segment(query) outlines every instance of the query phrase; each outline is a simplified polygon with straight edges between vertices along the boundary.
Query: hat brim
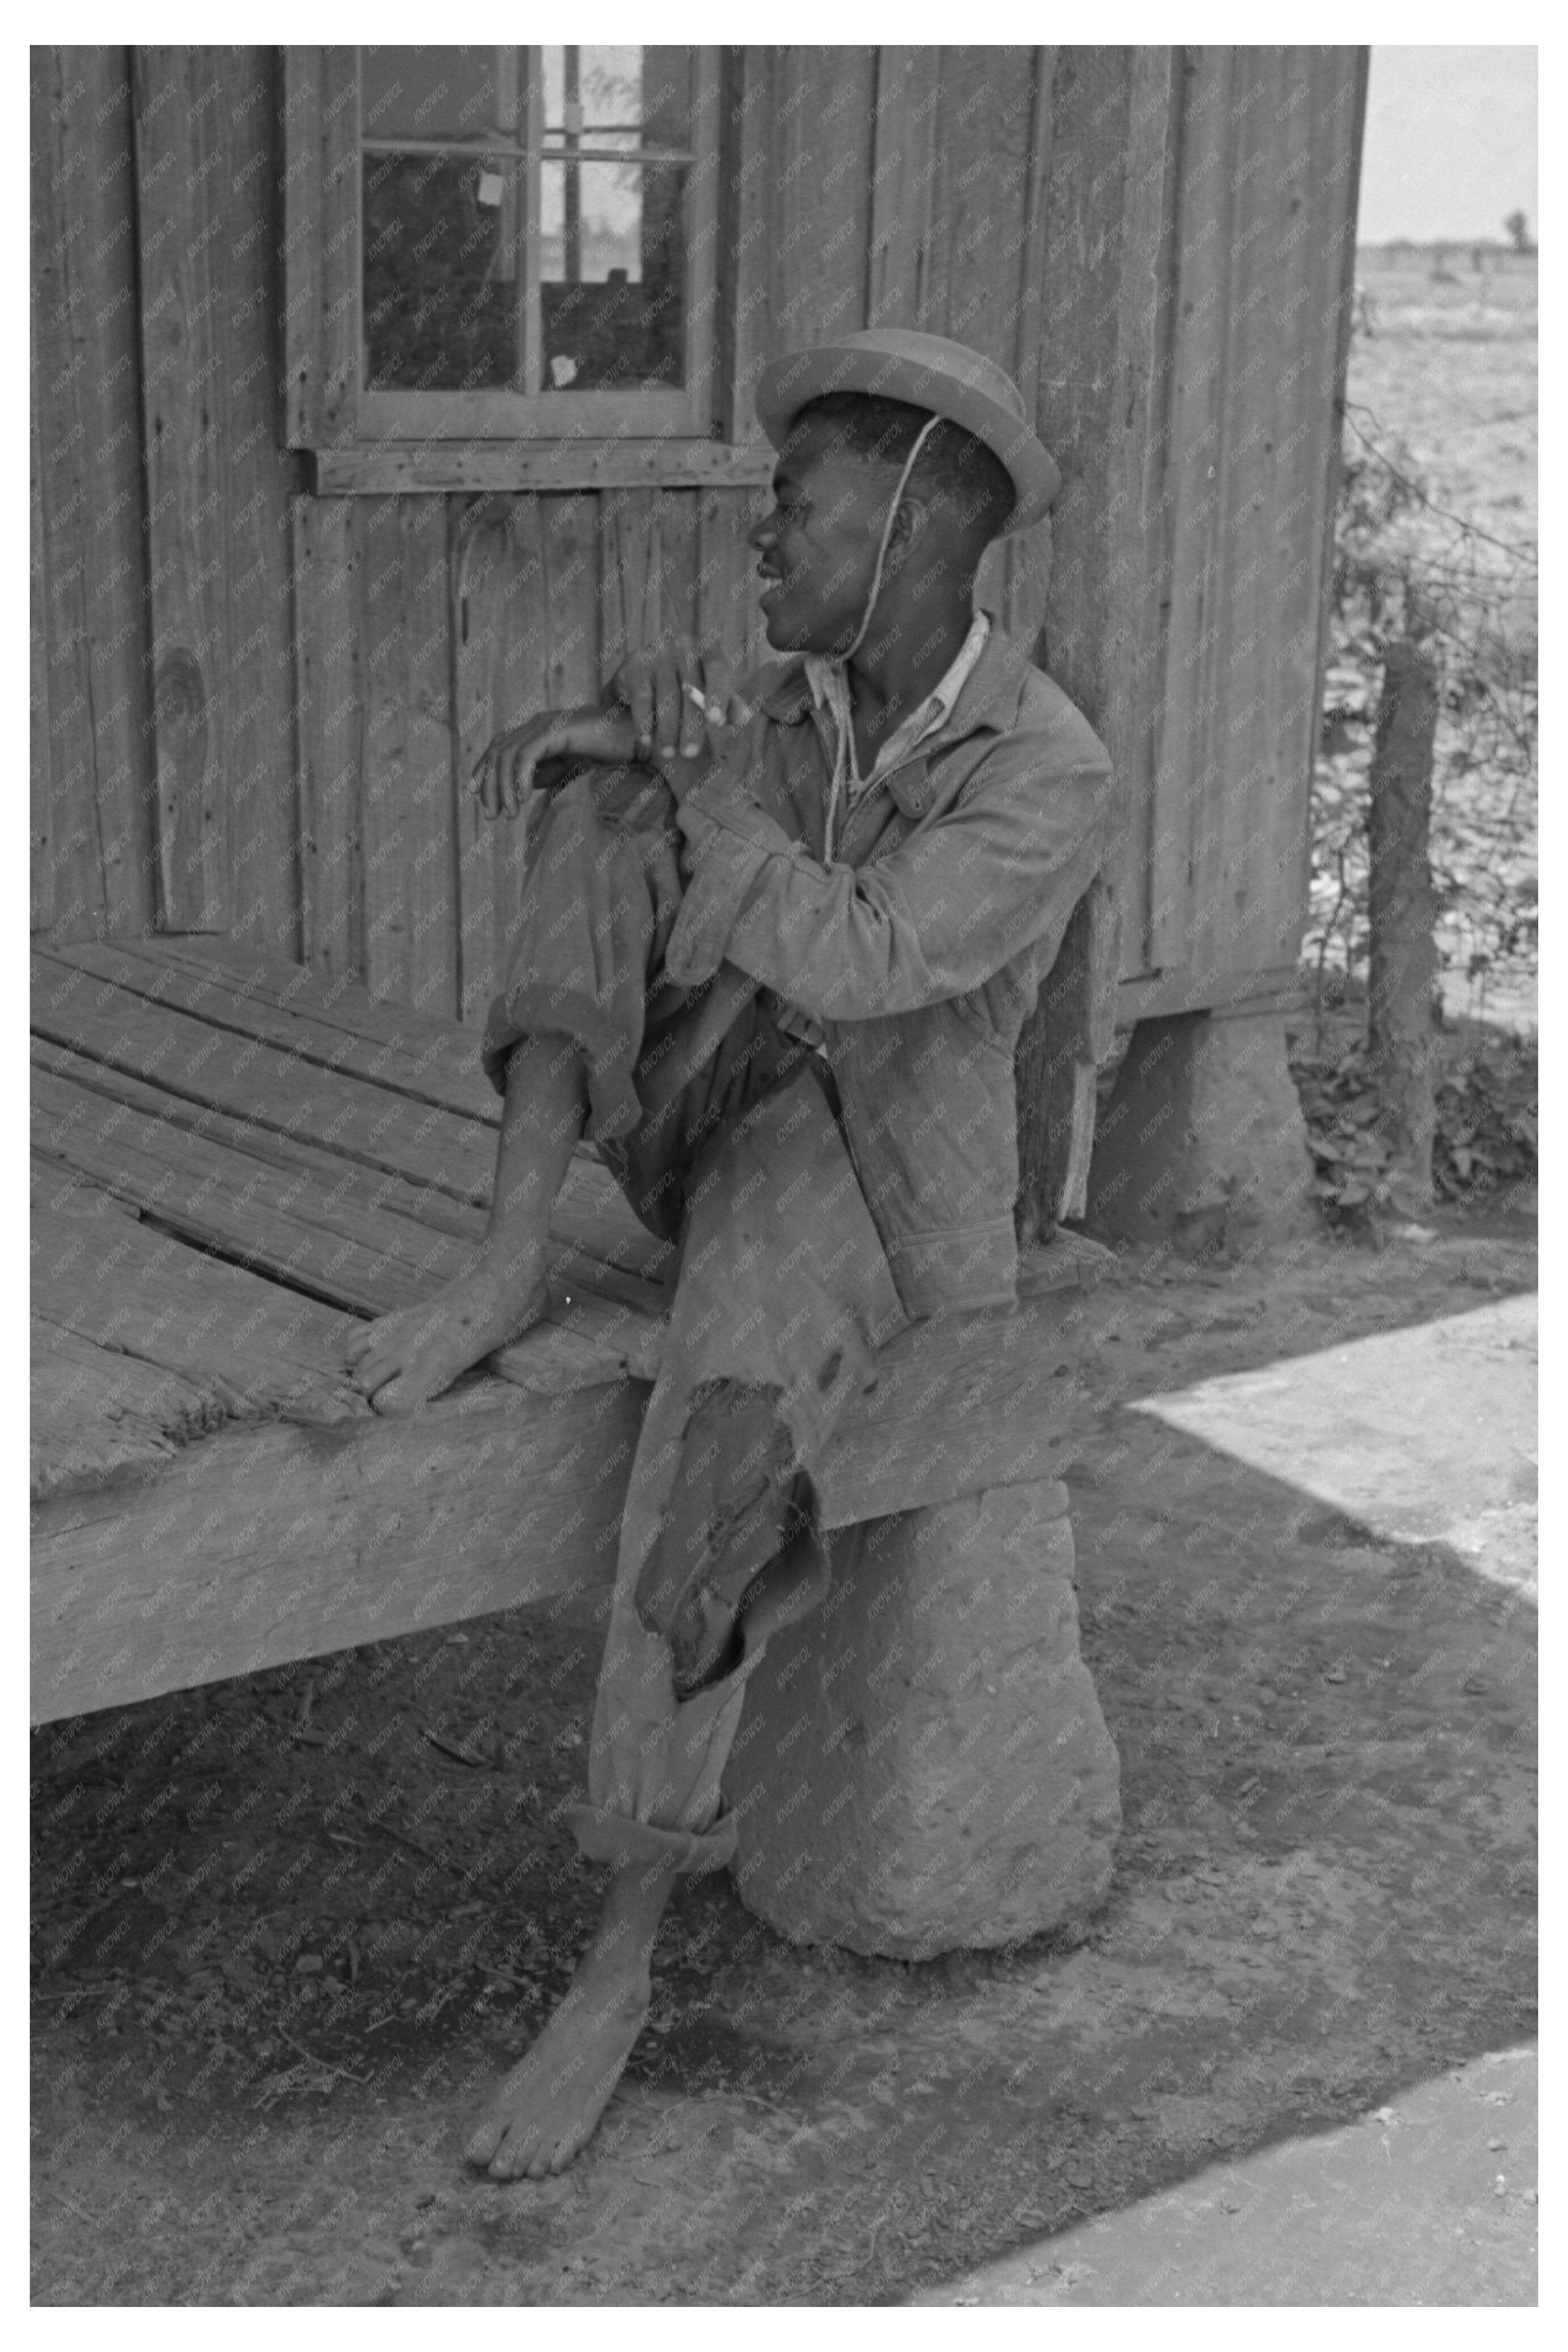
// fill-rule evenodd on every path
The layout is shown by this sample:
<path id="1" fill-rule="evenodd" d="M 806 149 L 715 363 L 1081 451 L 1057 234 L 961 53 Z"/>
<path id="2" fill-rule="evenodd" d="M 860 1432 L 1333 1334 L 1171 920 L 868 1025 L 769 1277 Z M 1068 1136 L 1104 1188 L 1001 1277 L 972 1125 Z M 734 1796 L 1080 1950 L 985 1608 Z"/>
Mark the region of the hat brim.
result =
<path id="1" fill-rule="evenodd" d="M 1043 520 L 1061 487 L 1061 475 L 1053 458 L 1028 425 L 984 392 L 909 357 L 849 344 L 831 343 L 788 354 L 764 367 L 758 379 L 754 399 L 758 419 L 773 447 L 780 447 L 801 407 L 829 393 L 846 391 L 903 401 L 942 415 L 971 433 L 995 455 L 1011 477 L 1016 495 L 1014 509 L 1000 536 L 1010 536 Z"/>

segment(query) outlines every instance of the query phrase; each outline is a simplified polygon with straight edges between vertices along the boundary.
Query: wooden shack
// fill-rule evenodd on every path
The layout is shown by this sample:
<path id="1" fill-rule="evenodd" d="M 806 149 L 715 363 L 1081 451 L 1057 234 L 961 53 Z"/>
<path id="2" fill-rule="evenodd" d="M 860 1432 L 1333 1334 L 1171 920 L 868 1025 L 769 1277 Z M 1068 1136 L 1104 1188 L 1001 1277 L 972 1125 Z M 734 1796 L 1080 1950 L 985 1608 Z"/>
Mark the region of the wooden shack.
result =
<path id="1" fill-rule="evenodd" d="M 477 1064 L 477 1026 L 505 967 L 520 877 L 520 828 L 482 824 L 467 782 L 491 732 L 536 707 L 594 698 L 626 647 L 673 630 L 706 637 L 741 667 L 763 653 L 745 532 L 772 467 L 751 404 L 767 354 L 870 322 L 917 323 L 976 343 L 1015 373 L 1065 477 L 1051 524 L 996 552 L 981 590 L 1089 713 L 1115 754 L 1122 802 L 1113 864 L 1076 915 L 1017 1064 L 1025 1146 L 1021 1230 L 1074 1221 L 1199 1240 L 1247 1204 L 1271 1213 L 1306 1170 L 1279 1037 L 1304 918 L 1307 805 L 1352 247 L 1365 52 L 1344 49 L 35 49 L 32 63 L 31 443 L 35 1717 L 76 1712 L 604 1580 L 630 1454 L 661 1349 L 672 1264 L 585 1152 L 556 1207 L 550 1318 L 409 1426 L 381 1421 L 345 1384 L 340 1342 L 352 1319 L 428 1297 L 484 1220 L 499 1107 Z M 1015 1317 L 924 1323 L 824 1473 L 827 1526 L 911 1513 L 1005 1483 L 1055 1478 L 1074 1294 L 1108 1254 L 1064 1230 L 1028 1258 Z M 1131 1040 L 1093 1147 L 1097 1077 L 1119 1027 Z"/>
<path id="2" fill-rule="evenodd" d="M 1126 821 L 1113 896 L 1117 1023 L 1277 1015 L 1292 992 L 1304 911 L 1307 810 L 1365 79 L 1363 49 L 1140 47 L 671 50 L 35 48 L 32 54 L 32 924 L 56 941 L 148 932 L 215 934 L 429 1013 L 477 1024 L 505 962 L 519 876 L 517 831 L 482 824 L 466 785 L 490 730 L 538 705 L 592 698 L 626 645 L 672 628 L 706 634 L 741 663 L 763 652 L 744 531 L 770 472 L 750 393 L 769 352 L 868 323 L 915 323 L 977 343 L 1014 372 L 1065 475 L 1052 526 L 1000 556 L 984 588 L 1095 721 L 1116 754 Z M 1031 1168 L 1071 1210 L 1045 1129 L 1062 1118 L 1060 1059 L 1039 1048 L 1019 1068 Z M 1156 1168 L 1179 1119 L 1139 1160 Z"/>

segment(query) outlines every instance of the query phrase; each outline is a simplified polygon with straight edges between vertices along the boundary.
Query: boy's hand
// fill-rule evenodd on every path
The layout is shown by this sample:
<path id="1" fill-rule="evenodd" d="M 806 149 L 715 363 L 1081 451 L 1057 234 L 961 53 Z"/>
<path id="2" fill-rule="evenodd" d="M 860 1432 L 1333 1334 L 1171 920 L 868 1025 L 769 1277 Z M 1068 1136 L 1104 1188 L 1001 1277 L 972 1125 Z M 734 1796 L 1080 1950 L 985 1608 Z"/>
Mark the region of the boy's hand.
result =
<path id="1" fill-rule="evenodd" d="M 637 739 L 637 756 L 666 768 L 677 760 L 696 761 L 704 750 L 721 757 L 734 725 L 745 722 L 752 715 L 742 698 L 731 690 L 729 665 L 720 651 L 701 652 L 691 640 L 682 639 L 627 655 L 609 683 L 605 695 L 630 713 Z M 669 780 L 679 797 L 682 787 L 679 772 L 670 772 Z"/>
<path id="2" fill-rule="evenodd" d="M 568 752 L 614 764 L 630 761 L 636 756 L 631 713 L 616 707 L 590 706 L 574 710 L 537 712 L 513 729 L 497 736 L 482 754 L 474 770 L 470 789 L 478 795 L 485 817 L 515 817 L 533 787 L 534 772 L 542 761 Z"/>

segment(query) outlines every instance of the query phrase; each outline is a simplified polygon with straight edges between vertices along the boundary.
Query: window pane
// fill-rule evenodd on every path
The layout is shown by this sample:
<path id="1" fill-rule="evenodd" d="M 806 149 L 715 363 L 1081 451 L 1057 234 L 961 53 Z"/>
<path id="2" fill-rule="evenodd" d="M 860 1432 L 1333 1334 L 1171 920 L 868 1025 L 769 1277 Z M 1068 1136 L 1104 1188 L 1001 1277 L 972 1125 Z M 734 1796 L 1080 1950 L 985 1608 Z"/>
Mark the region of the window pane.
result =
<path id="1" fill-rule="evenodd" d="M 541 51 L 546 150 L 559 152 L 580 142 L 586 147 L 637 144 L 686 151 L 690 140 L 690 52 L 679 47 L 584 46 L 546 47 Z"/>
<path id="2" fill-rule="evenodd" d="M 371 141 L 412 136 L 422 139 L 476 138 L 501 128 L 511 132 L 516 120 L 514 51 L 504 53 L 492 46 L 450 47 L 369 47 L 361 50 L 363 136 Z"/>
<path id="3" fill-rule="evenodd" d="M 545 391 L 679 386 L 683 382 L 686 296 L 682 218 L 683 168 L 601 163 L 547 162 L 542 167 L 541 228 L 541 307 Z"/>
<path id="4" fill-rule="evenodd" d="M 518 248 L 527 173 L 515 156 L 393 152 L 363 156 L 364 382 L 366 391 L 503 389 L 515 382 L 519 344 Z"/>

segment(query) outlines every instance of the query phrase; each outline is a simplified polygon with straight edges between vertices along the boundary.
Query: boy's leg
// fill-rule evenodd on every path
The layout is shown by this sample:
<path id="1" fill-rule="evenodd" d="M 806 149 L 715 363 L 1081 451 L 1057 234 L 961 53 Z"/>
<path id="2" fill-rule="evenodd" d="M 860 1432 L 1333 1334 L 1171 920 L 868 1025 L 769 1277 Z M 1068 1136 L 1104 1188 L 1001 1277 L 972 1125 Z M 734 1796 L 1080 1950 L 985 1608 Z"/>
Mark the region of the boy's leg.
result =
<path id="1" fill-rule="evenodd" d="M 690 1219 L 663 1365 L 646 1415 L 624 1511 L 615 1595 L 589 1753 L 589 1801 L 572 1815 L 582 1851 L 612 1870 L 604 1920 L 572 1990 L 522 2063 L 500 2085 L 468 2147 L 470 2158 L 501 2179 L 560 2170 L 587 2141 L 638 2034 L 648 2001 L 647 1952 L 678 1877 L 724 1865 L 733 1851 L 733 1825 L 721 1811 L 721 1775 L 740 1723 L 746 1683 L 772 1630 L 808 1609 L 826 1589 L 828 1540 L 809 1522 L 769 1568 L 742 1622 L 739 1664 L 685 1699 L 677 1698 L 670 1644 L 638 1607 L 638 1583 L 662 1541 L 681 1531 L 675 1502 L 694 1435 L 707 1441 L 701 1401 L 721 1388 L 768 1411 L 808 1477 L 843 1412 L 874 1370 L 875 1351 L 905 1319 L 841 1137 L 815 1083 L 803 1078 L 751 1107 L 742 1131 L 721 1130 L 690 1172 Z"/>
<path id="2" fill-rule="evenodd" d="M 344 1350 L 358 1387 L 384 1414 L 414 1412 L 483 1358 L 517 1337 L 542 1314 L 546 1303 L 545 1273 L 551 1212 L 587 1115 L 588 1098 L 583 1052 L 572 1037 L 536 1033 L 522 1036 L 510 1049 L 489 1230 L 465 1269 L 430 1301 L 378 1318 L 353 1336 Z"/>
<path id="3" fill-rule="evenodd" d="M 714 1051 L 726 1024 L 755 985 L 730 972 L 681 1032 L 681 993 L 662 984 L 658 961 L 681 901 L 674 801 L 665 783 L 647 771 L 596 770 L 563 790 L 548 805 L 531 839 L 513 966 L 488 1024 L 482 1058 L 506 1096 L 489 1233 L 467 1266 L 431 1300 L 368 1323 L 345 1349 L 359 1387 L 384 1413 L 413 1412 L 545 1312 L 550 1213 L 575 1145 L 586 1130 L 614 1161 L 616 1141 L 647 1120 L 638 1088 L 647 1082 L 645 1039 L 649 1015 L 665 1022 L 664 1041 L 677 1049 L 659 1057 L 652 1081 L 666 1092 Z"/>
<path id="4" fill-rule="evenodd" d="M 469 2160 L 500 2179 L 538 2178 L 568 2166 L 590 2138 L 643 2028 L 651 1999 L 650 1952 L 679 1868 L 657 1856 L 650 1863 L 629 1862 L 612 1875 L 593 1939 L 579 1962 L 571 1985 L 537 2040 L 497 2086 L 488 2108 L 474 2125 L 465 2149 Z"/>

